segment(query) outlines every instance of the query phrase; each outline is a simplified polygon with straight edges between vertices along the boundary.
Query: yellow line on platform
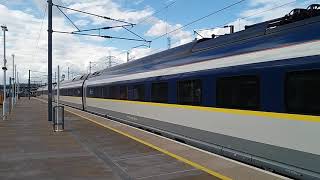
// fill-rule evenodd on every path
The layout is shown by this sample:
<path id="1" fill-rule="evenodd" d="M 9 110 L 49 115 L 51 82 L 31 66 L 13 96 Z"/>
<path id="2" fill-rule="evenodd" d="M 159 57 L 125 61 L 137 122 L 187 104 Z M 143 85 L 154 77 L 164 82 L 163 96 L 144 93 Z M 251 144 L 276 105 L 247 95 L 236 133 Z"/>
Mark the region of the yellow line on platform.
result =
<path id="1" fill-rule="evenodd" d="M 157 146 L 143 140 L 134 136 L 114 128 L 96 121 L 91 119 L 87 117 L 77 113 L 70 110 L 65 109 L 66 111 L 71 113 L 82 118 L 99 125 L 109 129 L 122 135 L 134 140 L 138 142 L 154 149 L 165 154 L 178 160 L 196 168 L 205 172 L 209 174 L 222 180 L 232 180 L 232 179 L 219 173 L 205 167 L 199 164 L 180 156 L 176 154 L 170 152 Z M 47 102 L 41 99 L 35 98 L 33 98 L 42 102 L 46 102 L 45 103 Z"/>
<path id="2" fill-rule="evenodd" d="M 67 111 L 73 114 L 90 121 L 104 127 L 109 129 L 120 134 L 136 141 L 140 143 L 150 147 L 156 150 L 174 158 L 187 164 L 205 172 L 218 178 L 222 180 L 231 180 L 231 178 L 225 176 L 219 173 L 205 167 L 199 164 L 194 162 L 175 154 L 168 151 L 152 144 L 136 137 L 134 136 L 119 130 L 104 124 L 98 122 L 89 118 L 74 112 L 66 109 L 66 111 Z"/>

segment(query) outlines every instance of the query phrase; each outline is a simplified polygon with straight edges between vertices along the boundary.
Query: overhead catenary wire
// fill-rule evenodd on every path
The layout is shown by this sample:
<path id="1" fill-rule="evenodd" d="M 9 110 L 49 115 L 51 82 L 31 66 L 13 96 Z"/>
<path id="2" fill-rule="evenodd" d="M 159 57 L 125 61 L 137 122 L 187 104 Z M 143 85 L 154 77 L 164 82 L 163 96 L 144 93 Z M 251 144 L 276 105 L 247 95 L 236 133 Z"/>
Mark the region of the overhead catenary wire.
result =
<path id="1" fill-rule="evenodd" d="M 293 1 L 292 1 L 282 4 L 278 6 L 273 7 L 269 9 L 261 11 L 260 12 L 251 14 L 245 17 L 239 18 L 242 19 L 246 19 L 256 15 L 262 14 L 276 9 L 281 8 L 285 6 L 289 5 L 297 1 L 295 0 Z M 224 23 L 226 24 L 222 24 L 222 25 L 211 28 L 199 29 L 202 30 L 210 30 L 214 29 L 218 27 L 225 27 L 223 26 L 227 25 L 231 23 Z M 151 53 L 160 49 L 162 48 L 157 48 L 159 49 L 156 49 L 150 52 Z M 124 52 L 122 52 L 118 55 L 125 53 L 126 51 Z M 242 2 L 243 1 L 239 1 L 238 3 L 237 1 L 237 4 Z M 164 35 L 168 35 L 166 34 L 168 33 L 161 35 L 163 37 Z M 189 25 L 190 25 L 190 23 L 189 23 L 184 26 Z M 178 29 L 174 30 L 172 31 L 177 31 Z M 185 27 L 180 27 L 182 28 L 178 28 L 181 29 Z M 308 0 L 311 1 L 313 0 Z M 173 32 L 168 32 L 171 33 Z M 227 7 L 229 7 L 228 5 Z M 194 22 L 193 20 L 192 22 Z"/>
<path id="2" fill-rule="evenodd" d="M 278 6 L 276 6 L 266 10 L 260 11 L 256 13 L 251 14 L 247 16 L 239 18 L 238 20 L 242 20 L 247 19 L 254 16 L 268 12 L 276 9 L 281 8 L 285 6 L 289 5 L 297 1 L 295 0 L 288 2 L 284 4 L 282 4 Z M 229 23 L 225 23 L 214 27 L 209 28 L 197 29 L 197 31 L 201 31 L 210 30 L 218 28 L 221 28 L 225 26 L 230 24 L 230 22 L 227 22 Z"/>
<path id="3" fill-rule="evenodd" d="M 122 28 L 126 26 L 131 26 L 132 28 L 133 24 L 122 24 L 124 25 L 112 26 L 107 26 L 98 28 L 84 29 L 79 30 L 78 28 L 78 31 L 74 31 L 71 33 L 79 33 L 91 31 L 95 31 L 98 30 L 99 32 L 99 36 L 100 34 L 100 30 L 105 30 L 115 28 Z M 77 72 L 73 71 L 75 72 L 71 71 L 71 73 L 69 70 L 69 74 L 71 74 L 72 79 L 75 76 L 81 76 L 87 72 Z M 63 6 L 67 6 L 60 0 L 59 1 Z M 72 21 L 71 18 L 70 21 Z"/>
<path id="4" fill-rule="evenodd" d="M 227 6 L 223 8 L 213 12 L 205 16 L 201 17 L 186 24 L 185 25 L 171 31 L 165 33 L 151 40 L 151 42 L 154 41 L 174 32 L 184 28 L 188 26 L 204 19 L 220 12 L 227 9 L 239 4 L 247 0 L 239 0 L 241 1 L 237 1 L 237 2 Z M 127 52 L 128 51 L 125 51 L 120 53 L 116 56 L 118 56 Z M 150 52 L 152 52 L 157 51 L 162 48 L 157 48 L 159 49 L 156 49 Z M 176 1 L 174 1 L 174 2 L 168 5 L 169 6 L 173 5 Z M 163 8 L 165 9 L 168 7 L 166 6 Z M 138 22 L 137 24 L 139 24 Z"/>
<path id="5" fill-rule="evenodd" d="M 83 36 L 96 37 L 104 38 L 109 39 L 115 39 L 133 41 L 146 42 L 150 44 L 150 41 L 148 41 L 141 36 L 125 27 L 127 26 L 131 26 L 132 28 L 135 24 L 134 23 L 130 23 L 122 20 L 112 18 L 104 16 L 75 9 L 64 6 L 62 1 L 60 0 L 60 1 L 62 5 L 54 4 L 55 3 L 51 4 L 56 7 L 71 23 L 77 30 L 78 31 L 74 31 L 70 32 L 64 31 L 52 30 L 52 32 L 56 33 L 67 34 Z M 111 26 L 96 28 L 85 29 L 81 30 L 68 16 L 66 13 L 64 13 L 62 9 L 65 9 L 89 15 L 113 21 L 124 23 L 123 25 Z M 129 38 L 123 37 L 110 36 L 106 35 L 101 35 L 100 30 L 107 29 L 116 28 L 120 27 L 124 29 L 133 34 L 140 39 Z M 97 30 L 100 31 L 99 32 L 99 34 L 98 34 L 82 33 L 84 32 L 93 31 Z"/>
<path id="6" fill-rule="evenodd" d="M 128 24 L 113 26 L 100 27 L 100 28 L 84 29 L 80 30 L 80 29 L 69 17 L 61 8 L 57 6 L 57 8 L 69 21 L 77 30 L 78 31 L 72 31 L 75 32 L 83 32 L 87 31 L 104 30 L 115 28 L 121 28 L 119 27 L 124 28 L 126 26 L 133 26 L 133 24 Z"/>
<path id="7" fill-rule="evenodd" d="M 53 6 L 57 6 L 55 7 L 66 9 L 72 11 L 78 12 L 89 15 L 105 19 L 109 20 L 123 23 L 132 25 L 136 25 L 133 23 L 127 22 L 123 20 L 116 19 L 109 17 L 96 14 L 88 12 L 87 12 L 80 10 L 75 9 L 63 6 L 56 4 L 53 3 Z"/>
<path id="8" fill-rule="evenodd" d="M 152 39 L 151 42 L 159 39 L 163 37 L 167 36 L 167 35 L 182 29 L 188 26 L 190 26 L 190 25 L 200 21 L 213 15 L 230 8 L 239 4 L 247 0 L 241 0 L 239 1 L 238 1 L 234 3 L 224 7 L 211 13 L 194 20 L 182 26 L 171 31 L 165 33 L 157 37 Z M 128 51 L 124 51 L 117 55 L 118 56 L 127 52 Z M 166 9 L 166 5 L 165 8 L 163 9 Z M 152 50 L 151 52 L 153 52 Z"/>
<path id="9" fill-rule="evenodd" d="M 298 1 L 296 0 L 294 0 L 280 5 L 278 6 L 276 6 L 266 10 L 258 12 L 259 13 L 254 13 L 245 17 L 239 18 L 242 19 L 247 19 L 253 16 L 254 16 L 265 13 L 266 12 L 268 12 L 276 9 L 281 8 L 283 7 L 294 3 Z M 310 1 L 316 1 L 314 0 L 307 0 L 303 2 L 306 3 Z"/>
<path id="10" fill-rule="evenodd" d="M 130 29 L 132 29 L 136 27 L 144 22 L 148 20 L 155 15 L 163 11 L 164 10 L 165 10 L 176 3 L 179 0 L 174 0 L 176 1 L 173 1 L 170 3 L 159 9 L 155 12 L 136 23 L 137 24 Z M 121 52 L 115 55 L 115 56 L 119 56 L 128 52 L 128 50 L 125 50 Z M 149 43 L 147 47 L 149 47 L 149 49 L 151 45 L 151 41 L 147 42 Z M 121 37 L 125 32 L 120 35 Z M 159 48 L 157 49 L 155 50 L 157 50 L 161 49 Z M 150 52 L 152 52 L 156 51 L 154 50 L 152 51 Z M 110 42 L 111 43 L 113 40 L 110 41 Z M 132 49 L 131 47 L 130 49 Z"/>
<path id="11" fill-rule="evenodd" d="M 44 20 L 47 14 L 47 6 L 45 6 L 45 8 L 41 22 L 41 24 L 38 36 L 36 42 L 36 47 L 34 52 L 32 56 L 32 58 L 33 60 L 36 55 L 38 51 L 39 46 L 39 42 L 40 40 L 43 27 Z"/>
<path id="12" fill-rule="evenodd" d="M 154 16 L 159 13 L 165 10 L 176 3 L 178 0 L 174 0 L 176 1 L 173 1 L 170 3 L 166 5 L 160 9 L 158 10 L 154 13 L 148 16 L 136 23 L 136 26 L 139 25 L 144 22 L 148 20 L 153 16 Z"/>
<path id="13" fill-rule="evenodd" d="M 30 72 L 40 73 L 44 73 L 47 74 L 47 72 L 39 71 L 34 70 L 30 70 Z"/>
<path id="14" fill-rule="evenodd" d="M 242 19 L 247 19 L 253 16 L 254 16 L 265 13 L 266 12 L 268 12 L 276 9 L 281 8 L 285 6 L 289 5 L 297 1 L 295 0 L 289 2 L 288 3 L 282 4 L 278 6 L 276 6 L 272 8 L 262 11 L 258 12 L 259 13 L 254 13 L 245 17 L 239 18 Z"/>
<path id="15" fill-rule="evenodd" d="M 163 34 L 157 37 L 152 39 L 151 41 L 154 41 L 166 36 L 168 35 L 166 34 L 170 34 L 179 30 L 184 29 L 184 28 L 189 26 L 204 19 L 209 17 L 213 15 L 223 11 L 239 4 L 247 0 L 241 0 L 239 1 L 238 1 L 234 3 L 224 7 L 211 13 L 194 20 L 180 27 Z"/>
<path id="16" fill-rule="evenodd" d="M 293 1 L 291 1 L 269 9 L 255 13 L 245 17 L 239 18 L 242 19 L 246 19 L 253 16 L 261 14 L 277 9 L 291 4 L 297 1 L 295 0 Z M 159 35 L 162 37 L 166 35 L 181 29 L 185 27 L 190 25 L 190 23 L 187 23 L 187 24 L 181 27 L 169 32 L 162 35 Z M 197 20 L 190 22 L 192 23 L 197 22 L 208 16 L 205 16 L 205 17 L 197 19 Z M 215 28 L 218 28 L 216 27 L 212 27 L 214 28 L 199 29 L 202 30 L 211 30 Z M 231 23 L 226 23 L 217 27 L 224 27 L 224 26 L 229 24 Z M 236 5 L 242 2 L 243 1 L 239 1 L 234 4 L 235 5 Z M 150 52 L 151 53 L 160 49 L 162 48 L 159 48 Z M 229 8 L 231 5 L 224 8 L 223 9 Z M 308 0 L 311 1 L 313 0 Z M 159 38 L 161 37 L 156 37 Z M 154 38 L 153 41 L 155 40 Z"/>
<path id="17" fill-rule="evenodd" d="M 130 25 L 118 25 L 116 26 L 107 26 L 98 28 L 84 29 L 79 30 L 75 31 L 72 32 L 80 32 L 93 31 L 100 30 L 98 31 L 103 30 L 104 30 L 116 28 L 124 28 L 126 26 L 132 26 Z"/>
<path id="18" fill-rule="evenodd" d="M 53 30 L 53 32 L 58 33 L 69 34 L 85 36 L 98 37 L 109 39 L 116 39 L 134 41 L 141 41 L 150 43 L 150 41 L 148 41 L 142 37 L 125 27 L 128 26 L 132 26 L 136 25 L 134 23 L 130 23 L 126 21 L 116 19 L 92 13 L 87 12 L 80 10 L 75 9 L 64 6 L 59 5 L 57 4 L 53 4 L 53 6 L 57 7 L 62 14 L 68 19 L 77 30 L 78 31 L 74 31 L 70 32 Z M 65 9 L 90 15 L 102 18 L 109 20 L 118 22 L 125 23 L 124 25 L 119 26 L 112 26 L 97 28 L 93 28 L 89 29 L 81 30 L 75 24 L 62 10 L 62 8 Z M 139 39 L 128 38 L 122 37 L 111 36 L 105 35 L 101 35 L 100 30 L 107 29 L 116 28 L 119 27 L 120 27 L 125 29 L 136 36 L 137 37 L 141 38 Z M 81 33 L 84 32 L 93 31 L 95 30 L 99 30 L 99 34 L 93 34 Z"/>
<path id="19" fill-rule="evenodd" d="M 137 34 L 125 27 L 122 27 L 125 29 L 132 34 L 133 34 L 138 37 L 145 41 L 146 42 L 150 42 L 152 41 L 147 41 L 146 39 L 141 36 Z"/>
<path id="20" fill-rule="evenodd" d="M 136 27 L 144 22 L 148 20 L 157 14 L 163 11 L 164 10 L 165 10 L 176 3 L 176 2 L 180 0 L 176 0 L 174 1 L 173 1 L 170 3 L 159 9 L 154 13 L 153 13 L 148 16 L 147 16 L 143 19 L 139 21 L 135 24 L 136 25 L 130 28 L 132 29 Z M 127 52 L 128 51 L 125 51 L 121 53 L 117 55 L 117 56 Z M 122 32 L 124 33 L 120 34 L 120 36 L 121 36 L 127 32 Z M 109 42 L 111 43 L 114 41 L 112 40 Z"/>
<path id="21" fill-rule="evenodd" d="M 281 8 L 294 3 L 298 1 L 296 0 L 295 0 L 282 4 L 273 7 L 262 11 L 256 12 L 258 13 L 253 13 L 247 16 L 239 18 L 238 20 L 241 21 L 239 20 L 244 20 L 254 16 L 258 15 L 271 11 Z M 198 29 L 198 30 L 202 31 L 215 29 L 216 28 L 223 27 L 230 24 L 230 22 L 223 24 L 221 24 L 221 25 L 210 28 Z M 309 0 L 305 1 L 305 3 L 311 1 L 315 1 L 313 0 Z"/>
<path id="22" fill-rule="evenodd" d="M 136 23 L 134 27 L 133 25 L 131 28 L 132 29 L 136 27 L 144 22 L 148 20 L 155 15 L 159 13 L 173 5 L 178 1 L 180 0 L 175 0 L 170 3 L 159 9 L 154 13 L 153 13 L 141 20 Z M 115 55 L 116 57 L 121 55 L 127 53 L 127 50 L 122 50 L 121 52 Z M 119 35 L 121 36 L 125 33 L 131 29 L 125 28 L 124 29 L 128 30 L 123 33 Z M 149 43 L 147 47 L 151 48 L 150 47 L 150 45 L 151 41 L 145 41 Z M 151 52 L 157 51 L 158 50 L 162 48 L 158 48 L 152 51 Z M 110 43 L 113 42 L 113 39 L 111 39 Z M 131 47 L 130 49 L 132 49 Z"/>
<path id="23" fill-rule="evenodd" d="M 143 39 L 139 39 L 127 38 L 112 36 L 103 35 L 93 34 L 89 34 L 77 32 L 73 32 L 61 31 L 55 31 L 56 30 L 52 31 L 55 33 L 68 34 L 79 35 L 83 36 L 98 37 L 109 39 L 118 39 L 123 40 L 134 41 L 149 42 Z"/>
<path id="24" fill-rule="evenodd" d="M 80 30 L 70 18 L 62 11 L 60 7 L 57 6 L 57 8 L 69 21 L 79 32 Z"/>

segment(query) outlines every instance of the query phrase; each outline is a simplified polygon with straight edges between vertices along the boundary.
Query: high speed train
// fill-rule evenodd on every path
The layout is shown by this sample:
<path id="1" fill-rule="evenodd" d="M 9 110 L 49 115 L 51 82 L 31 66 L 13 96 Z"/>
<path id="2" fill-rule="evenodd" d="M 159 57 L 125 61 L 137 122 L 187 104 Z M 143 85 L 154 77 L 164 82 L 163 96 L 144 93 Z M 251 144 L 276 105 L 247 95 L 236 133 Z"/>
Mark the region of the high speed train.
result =
<path id="1" fill-rule="evenodd" d="M 320 110 L 320 5 L 313 4 L 306 9 L 296 9 L 283 17 L 265 22 L 248 26 L 244 30 L 234 33 L 202 39 L 130 62 L 119 65 L 97 72 L 61 82 L 60 100 L 63 104 L 99 115 L 156 133 L 214 153 L 297 179 L 320 179 Z M 45 96 L 48 87 L 38 88 L 38 94 Z"/>

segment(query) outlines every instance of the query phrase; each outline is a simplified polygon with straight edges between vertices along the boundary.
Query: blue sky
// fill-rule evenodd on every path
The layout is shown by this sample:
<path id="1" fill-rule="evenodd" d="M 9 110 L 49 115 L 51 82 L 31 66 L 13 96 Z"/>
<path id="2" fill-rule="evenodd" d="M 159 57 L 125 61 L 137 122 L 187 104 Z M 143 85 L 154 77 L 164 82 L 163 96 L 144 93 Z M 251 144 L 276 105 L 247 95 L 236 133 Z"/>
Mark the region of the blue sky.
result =
<path id="1" fill-rule="evenodd" d="M 139 24 L 133 28 L 131 30 L 148 40 L 152 40 L 160 35 L 180 27 L 194 20 L 239 1 L 240 0 L 226 0 L 222 1 L 212 0 L 120 0 L 54 0 L 54 3 L 118 19 L 122 19 L 130 22 Z M 11 54 L 15 53 L 22 82 L 26 79 L 28 69 L 43 71 L 47 71 L 46 67 L 47 41 L 46 42 L 47 19 L 42 17 L 46 11 L 46 0 L 0 0 L 0 24 L 6 24 L 9 29 L 7 40 L 8 46 L 7 55 L 9 72 L 10 74 L 10 64 Z M 131 48 L 143 44 L 138 42 L 74 36 L 70 35 L 54 34 L 53 50 L 54 62 L 55 68 L 58 64 L 63 67 L 63 73 L 69 66 L 74 74 L 86 73 L 88 68 L 89 61 L 96 62 L 93 70 L 100 70 L 106 67 L 105 57 L 109 55 L 115 56 L 116 63 L 122 63 L 126 61 L 126 51 L 130 51 L 130 59 L 134 60 L 153 53 L 167 49 L 167 35 L 152 42 L 150 48 L 145 47 Z M 171 45 L 174 47 L 191 41 L 196 37 L 192 31 L 196 30 L 203 36 L 209 36 L 213 33 L 218 34 L 223 34 L 227 32 L 226 29 L 214 28 L 225 24 L 234 24 L 237 31 L 242 29 L 246 25 L 263 21 L 282 16 L 288 13 L 294 8 L 306 8 L 307 5 L 320 2 L 316 0 L 246 0 L 239 4 L 168 35 L 171 39 Z M 64 12 L 75 22 L 80 29 L 84 29 L 114 25 L 120 25 L 116 23 L 99 19 L 65 10 Z M 54 30 L 73 31 L 74 28 L 58 10 L 54 7 Z M 134 38 L 134 36 L 122 29 L 115 29 L 101 32 L 102 34 L 123 37 Z M 201 30 L 201 29 L 213 28 L 209 30 Z M 41 74 L 34 74 L 40 78 Z M 2 41 L 2 31 L 0 40 Z M 170 4 L 168 8 L 164 7 Z M 2 56 L 2 47 L 0 55 Z"/>

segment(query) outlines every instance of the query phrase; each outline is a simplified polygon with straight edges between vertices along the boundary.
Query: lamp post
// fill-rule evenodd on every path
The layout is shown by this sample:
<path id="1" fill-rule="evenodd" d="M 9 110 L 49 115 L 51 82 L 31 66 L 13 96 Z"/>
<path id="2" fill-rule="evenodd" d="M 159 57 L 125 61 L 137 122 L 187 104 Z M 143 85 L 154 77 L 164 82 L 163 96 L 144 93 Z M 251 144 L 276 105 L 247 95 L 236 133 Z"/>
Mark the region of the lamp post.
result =
<path id="1" fill-rule="evenodd" d="M 9 77 L 9 89 L 8 90 L 10 95 L 9 96 L 9 97 L 12 96 L 12 93 L 11 93 L 13 89 L 13 85 L 12 84 L 13 78 L 11 77 Z M 10 113 L 13 108 L 13 105 L 11 100 L 11 106 L 9 101 L 10 108 L 9 106 L 9 111 Z"/>
<path id="2" fill-rule="evenodd" d="M 13 63 L 12 68 L 13 66 L 12 73 L 13 73 L 12 76 L 12 85 L 11 94 L 12 98 L 11 96 L 12 104 L 12 108 L 13 108 L 15 96 L 15 68 L 14 59 L 15 55 L 13 53 L 12 55 L 12 61 Z"/>
<path id="3" fill-rule="evenodd" d="M 48 121 L 52 121 L 52 32 L 53 34 L 52 25 L 52 7 L 53 5 L 52 0 L 48 0 L 47 3 L 48 1 Z"/>
<path id="4" fill-rule="evenodd" d="M 4 94 L 3 103 L 3 118 L 5 118 L 6 112 L 6 69 L 7 71 L 6 62 L 6 34 L 5 34 L 8 30 L 6 26 L 4 25 L 2 26 L 1 27 L 3 31 L 4 37 L 3 41 L 4 47 L 4 66 L 2 68 L 4 73 L 3 80 L 3 96 Z"/>
<path id="5" fill-rule="evenodd" d="M 14 88 L 15 86 L 14 93 L 14 97 L 15 97 L 14 101 L 16 104 L 17 100 L 17 66 L 15 63 L 14 72 L 15 70 L 15 74 L 14 83 L 15 81 Z"/>
<path id="6" fill-rule="evenodd" d="M 29 73 L 28 84 L 28 97 L 30 101 L 31 90 L 31 86 L 30 82 L 31 84 L 30 79 L 30 74 L 31 70 L 27 71 L 29 72 L 28 75 Z"/>
<path id="7" fill-rule="evenodd" d="M 17 81 L 15 82 L 17 82 L 17 86 L 16 95 L 17 101 L 19 98 L 19 94 L 20 90 L 19 87 L 20 89 L 19 78 L 19 74 L 16 70 L 17 75 L 16 73 L 16 77 Z"/>

